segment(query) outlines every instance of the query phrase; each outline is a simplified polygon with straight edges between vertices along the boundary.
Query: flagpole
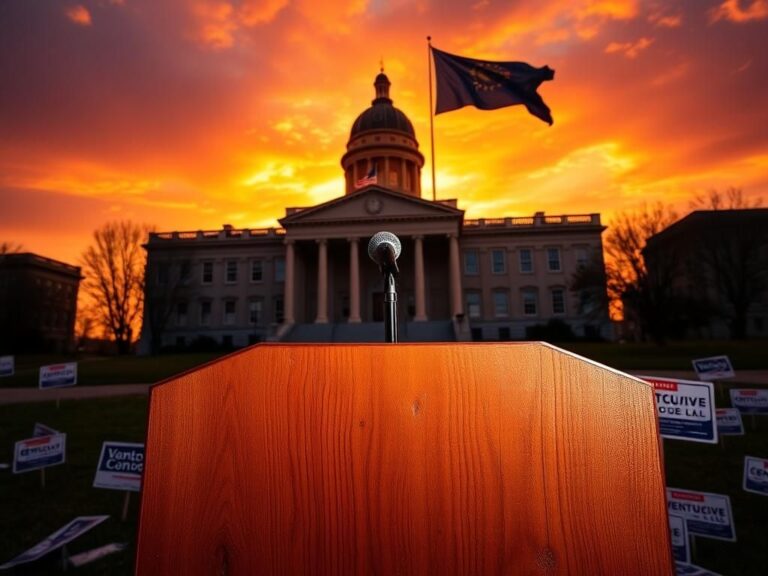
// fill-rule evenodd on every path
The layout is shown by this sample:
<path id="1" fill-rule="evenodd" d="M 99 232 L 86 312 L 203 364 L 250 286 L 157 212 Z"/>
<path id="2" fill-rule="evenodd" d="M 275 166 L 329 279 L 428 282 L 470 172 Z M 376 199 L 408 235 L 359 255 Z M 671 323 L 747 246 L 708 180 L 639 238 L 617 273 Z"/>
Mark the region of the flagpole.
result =
<path id="1" fill-rule="evenodd" d="M 433 92 L 432 83 L 432 71 L 431 48 L 431 36 L 427 36 L 428 46 L 428 67 L 429 89 L 429 106 L 430 128 L 431 152 L 431 163 L 432 191 L 433 201 L 436 201 L 435 155 L 434 134 Z"/>

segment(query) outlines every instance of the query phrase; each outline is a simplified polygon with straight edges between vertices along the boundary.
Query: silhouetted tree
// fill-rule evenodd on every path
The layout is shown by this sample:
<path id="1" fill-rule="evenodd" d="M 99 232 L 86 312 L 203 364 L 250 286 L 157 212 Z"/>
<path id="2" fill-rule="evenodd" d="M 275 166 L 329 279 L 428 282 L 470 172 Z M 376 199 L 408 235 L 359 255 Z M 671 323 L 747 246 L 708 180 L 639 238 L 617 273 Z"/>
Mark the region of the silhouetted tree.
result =
<path id="1" fill-rule="evenodd" d="M 0 244 L 0 255 L 21 252 L 23 249 L 23 245 L 13 242 L 6 241 L 2 241 Z"/>
<path id="2" fill-rule="evenodd" d="M 605 270 L 609 297 L 621 302 L 624 319 L 637 327 L 641 339 L 650 338 L 658 343 L 663 343 L 670 333 L 674 315 L 675 297 L 672 279 L 677 272 L 677 264 L 672 255 L 668 260 L 659 262 L 653 274 L 649 274 L 645 262 L 643 251 L 649 238 L 677 220 L 676 212 L 659 202 L 652 206 L 645 205 L 638 211 L 620 213 L 609 228 L 604 241 L 606 260 Z"/>
<path id="3" fill-rule="evenodd" d="M 92 233 L 94 242 L 82 255 L 82 271 L 85 278 L 82 285 L 84 293 L 92 299 L 97 320 L 105 326 L 108 333 L 114 338 L 119 354 L 129 353 L 134 339 L 134 334 L 138 334 L 136 326 L 140 320 L 143 308 L 145 255 L 142 245 L 149 231 L 149 227 L 128 221 L 109 222 Z"/>

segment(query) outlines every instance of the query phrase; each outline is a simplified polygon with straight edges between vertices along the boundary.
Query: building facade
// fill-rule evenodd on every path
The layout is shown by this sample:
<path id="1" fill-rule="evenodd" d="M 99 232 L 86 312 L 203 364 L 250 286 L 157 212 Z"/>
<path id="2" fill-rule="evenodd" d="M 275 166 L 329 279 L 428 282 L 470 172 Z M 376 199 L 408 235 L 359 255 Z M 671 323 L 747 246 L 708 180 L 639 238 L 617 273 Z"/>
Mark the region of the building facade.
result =
<path id="1" fill-rule="evenodd" d="M 530 328 L 556 319 L 569 326 L 577 336 L 606 337 L 609 330 L 607 311 L 590 308 L 581 296 L 568 289 L 575 270 L 597 260 L 602 265 L 601 223 L 599 214 L 515 217 L 466 219 L 456 200 L 427 201 L 421 197 L 421 172 L 424 162 L 411 122 L 389 99 L 390 82 L 382 72 L 375 80 L 375 100 L 354 122 L 342 163 L 345 187 L 343 196 L 312 207 L 288 207 L 279 227 L 255 230 L 224 226 L 222 230 L 152 233 L 147 244 L 147 291 L 141 350 L 146 353 L 167 346 L 186 346 L 203 337 L 226 346 L 241 346 L 267 339 L 290 341 L 382 341 L 384 279 L 366 253 L 369 237 L 383 229 L 398 235 L 403 245 L 397 284 L 400 340 L 505 340 L 525 338 Z"/>
<path id="2" fill-rule="evenodd" d="M 701 339 L 750 338 L 765 338 L 768 334 L 768 208 L 726 210 L 699 210 L 690 213 L 649 239 L 643 253 L 651 283 L 667 288 L 661 295 L 671 311 L 667 315 L 673 322 L 668 335 L 672 337 Z"/>
<path id="3" fill-rule="evenodd" d="M 57 353 L 70 352 L 74 344 L 74 330 L 78 291 L 81 278 L 80 268 L 32 253 L 14 253 L 0 255 L 0 353 Z"/>

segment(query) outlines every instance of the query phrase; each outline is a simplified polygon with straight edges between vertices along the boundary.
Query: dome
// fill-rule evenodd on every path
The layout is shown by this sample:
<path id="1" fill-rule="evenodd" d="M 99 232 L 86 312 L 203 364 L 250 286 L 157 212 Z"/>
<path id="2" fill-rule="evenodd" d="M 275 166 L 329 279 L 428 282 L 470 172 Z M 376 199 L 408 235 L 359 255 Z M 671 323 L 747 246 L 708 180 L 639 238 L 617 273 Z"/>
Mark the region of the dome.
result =
<path id="1" fill-rule="evenodd" d="M 412 123 L 402 111 L 392 105 L 392 101 L 389 97 L 389 91 L 390 81 L 383 72 L 377 75 L 374 84 L 376 88 L 376 97 L 369 108 L 359 115 L 353 124 L 350 134 L 350 140 L 367 131 L 380 130 L 390 130 L 403 133 L 415 140 L 415 133 Z"/>

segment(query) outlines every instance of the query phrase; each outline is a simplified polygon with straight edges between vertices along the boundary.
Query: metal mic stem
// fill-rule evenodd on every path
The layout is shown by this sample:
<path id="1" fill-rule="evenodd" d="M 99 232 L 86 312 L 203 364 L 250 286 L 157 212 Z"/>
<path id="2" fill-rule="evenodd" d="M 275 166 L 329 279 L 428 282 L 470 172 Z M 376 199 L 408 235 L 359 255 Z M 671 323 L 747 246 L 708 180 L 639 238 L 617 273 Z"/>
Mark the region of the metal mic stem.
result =
<path id="1" fill-rule="evenodd" d="M 390 270 L 385 273 L 384 313 L 385 335 L 385 342 L 390 343 L 395 343 L 398 341 L 397 332 L 397 296 L 395 286 L 395 279 L 394 275 Z"/>

